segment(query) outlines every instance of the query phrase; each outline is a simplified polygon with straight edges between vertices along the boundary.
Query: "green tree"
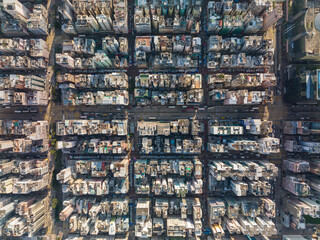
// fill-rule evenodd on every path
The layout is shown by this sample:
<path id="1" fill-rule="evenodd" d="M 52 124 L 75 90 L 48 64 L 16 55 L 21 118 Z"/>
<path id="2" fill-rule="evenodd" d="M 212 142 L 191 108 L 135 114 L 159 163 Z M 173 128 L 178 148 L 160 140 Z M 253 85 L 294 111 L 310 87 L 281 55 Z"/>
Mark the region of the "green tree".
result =
<path id="1" fill-rule="evenodd" d="M 52 207 L 54 210 L 57 206 L 58 204 L 58 199 L 57 198 L 53 198 L 52 203 Z"/>

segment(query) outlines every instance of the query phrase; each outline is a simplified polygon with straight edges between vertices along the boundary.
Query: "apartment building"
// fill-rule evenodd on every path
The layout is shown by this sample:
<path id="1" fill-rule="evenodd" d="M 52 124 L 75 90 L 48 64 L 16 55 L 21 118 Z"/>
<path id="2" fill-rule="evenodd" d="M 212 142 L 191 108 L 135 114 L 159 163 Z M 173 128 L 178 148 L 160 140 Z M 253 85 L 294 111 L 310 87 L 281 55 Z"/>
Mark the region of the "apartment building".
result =
<path id="1" fill-rule="evenodd" d="M 63 169 L 57 176 L 57 180 L 59 180 L 63 183 L 68 183 L 68 188 L 63 191 L 72 196 L 81 196 L 92 195 L 101 196 L 108 195 L 110 191 L 110 193 L 120 194 L 124 194 L 128 192 L 129 188 L 128 168 L 129 164 L 129 159 L 125 158 L 121 160 L 115 160 L 109 164 L 105 162 L 96 162 L 68 161 L 68 167 L 70 172 L 75 174 L 66 174 L 68 170 Z M 89 177 L 85 177 L 82 175 L 89 175 Z"/>
<path id="2" fill-rule="evenodd" d="M 212 33 L 223 35 L 230 34 L 254 34 L 268 30 L 277 21 L 281 15 L 281 11 L 279 9 L 279 15 L 272 15 L 273 11 L 273 6 L 270 6 L 269 1 L 253 1 L 249 3 L 245 2 L 235 2 L 226 0 L 217 2 L 213 1 L 208 1 L 207 12 L 208 17 L 207 26 L 207 32 Z"/>
<path id="3" fill-rule="evenodd" d="M 208 218 L 210 224 L 210 228 L 215 239 L 222 239 L 227 234 L 232 236 L 235 235 L 246 235 L 253 236 L 260 235 L 271 236 L 277 234 L 274 223 L 272 220 L 275 216 L 275 202 L 268 198 L 256 198 L 255 200 L 248 198 L 229 198 L 209 198 L 207 199 L 209 211 Z"/>
<path id="4" fill-rule="evenodd" d="M 97 120 L 65 120 L 56 123 L 56 131 L 58 136 L 79 135 L 94 135 L 103 134 L 111 136 L 114 135 L 124 136 L 127 135 L 128 120 L 113 120 L 109 121 Z"/>
<path id="5" fill-rule="evenodd" d="M 285 191 L 285 195 L 284 208 L 281 213 L 283 217 L 283 222 L 284 226 L 289 227 L 295 230 L 302 229 L 306 229 L 309 222 L 309 218 L 319 218 L 319 214 L 318 193 L 320 190 L 319 185 L 320 183 L 318 178 L 319 172 L 319 160 L 312 156 L 317 156 L 318 146 L 316 139 L 319 133 L 318 128 L 318 123 L 309 121 L 284 121 L 284 128 L 285 140 L 284 147 L 289 157 L 283 161 L 283 174 L 282 187 Z"/>
<path id="6" fill-rule="evenodd" d="M 33 7 L 33 10 L 31 14 L 30 13 L 30 18 L 27 23 L 27 28 L 32 34 L 39 35 L 47 35 L 48 33 L 48 29 L 47 25 L 48 21 L 48 13 L 46 9 L 43 5 L 39 4 L 35 4 Z"/>
<path id="7" fill-rule="evenodd" d="M 129 95 L 128 91 L 124 90 L 107 91 L 87 92 L 77 91 L 65 90 L 67 91 L 62 91 L 62 96 L 63 104 L 66 105 L 108 105 L 127 106 L 129 103 Z"/>
<path id="8" fill-rule="evenodd" d="M 137 1 L 135 10 L 134 19 L 134 27 L 136 32 L 141 33 L 149 33 L 153 32 L 160 33 L 199 33 L 201 20 L 200 21 L 201 7 L 201 1 L 196 0 L 174 1 L 170 1 L 167 0 L 163 1 Z"/>
<path id="9" fill-rule="evenodd" d="M 134 94 L 135 100 L 138 105 L 148 105 L 152 104 L 171 105 L 196 105 L 201 104 L 203 99 L 202 78 L 202 74 L 147 74 L 141 74 L 135 78 L 135 87 Z"/>
<path id="10" fill-rule="evenodd" d="M 124 34 L 128 33 L 128 5 L 127 1 L 119 0 L 109 0 L 101 1 L 97 2 L 93 0 L 83 1 L 79 0 L 70 2 L 71 1 L 67 0 L 61 2 L 58 9 L 62 16 L 64 20 L 64 24 L 62 26 L 63 31 L 69 34 L 93 34 L 97 32 Z"/>
<path id="11" fill-rule="evenodd" d="M 80 233 L 80 235 L 94 235 L 107 234 L 110 236 L 114 236 L 120 234 L 126 234 L 129 230 L 129 220 L 128 216 L 129 212 L 129 199 L 127 198 L 123 199 L 117 198 L 112 199 L 108 198 L 99 201 L 95 198 L 68 198 L 63 203 L 64 207 L 59 216 L 61 221 L 67 222 L 69 227 L 68 231 L 73 234 Z"/>
<path id="12" fill-rule="evenodd" d="M 126 154 L 129 150 L 129 145 L 126 140 L 105 140 L 97 138 L 93 138 L 89 140 L 84 140 L 78 139 L 75 141 L 71 141 L 65 140 L 61 141 L 57 141 L 57 149 L 62 149 L 63 154 L 64 153 L 83 154 Z"/>
<path id="13" fill-rule="evenodd" d="M 278 168 L 272 163 L 261 161 L 256 162 L 250 161 L 241 162 L 235 161 L 211 161 L 209 165 L 209 174 L 208 178 L 209 184 L 209 190 L 214 193 L 215 192 L 228 192 L 232 191 L 236 196 L 270 196 L 273 191 L 273 187 L 274 183 L 278 176 L 279 172 Z"/>
<path id="14" fill-rule="evenodd" d="M 291 37 L 286 40 L 286 49 L 289 55 L 292 60 L 303 61 L 307 60 L 312 61 L 319 61 L 319 46 L 316 39 L 318 38 L 320 32 L 319 17 L 319 2 L 313 0 L 303 1 L 299 0 L 292 5 L 292 16 L 290 16 L 292 23 L 288 26 L 286 35 Z M 306 27 L 300 28 L 295 28 L 299 23 L 304 25 Z M 299 46 L 299 51 L 295 46 Z"/>
<path id="15" fill-rule="evenodd" d="M 187 119 L 179 119 L 178 121 L 166 122 L 139 121 L 137 125 L 137 129 L 139 137 L 139 147 L 140 153 L 145 154 L 156 154 L 160 153 L 165 154 L 200 154 L 202 150 L 202 138 L 198 136 L 205 129 L 201 127 L 202 123 L 197 120 L 190 121 Z M 184 137 L 179 136 L 180 134 L 185 135 Z"/>
<path id="16" fill-rule="evenodd" d="M 187 68 L 198 67 L 198 61 L 200 56 L 201 50 L 201 38 L 197 37 L 193 37 L 189 35 L 184 35 L 180 36 L 137 36 L 135 42 L 135 63 L 138 67 L 143 68 L 147 68 L 151 67 L 156 68 L 164 68 L 173 67 L 178 69 L 181 68 Z"/>
<path id="17" fill-rule="evenodd" d="M 52 168 L 50 160 L 47 155 L 49 150 L 49 125 L 47 121 L 34 121 L 26 116 L 18 118 L 31 120 L 12 120 L 9 115 L 0 119 L 0 151 L 2 155 L 0 162 L 1 169 L 0 178 L 1 191 L 0 208 L 0 239 L 15 238 L 36 238 L 41 231 L 49 226 L 51 221 L 51 193 L 47 191 L 51 183 L 50 169 Z M 0 49 L 0 69 L 2 73 L 0 77 L 0 105 L 5 105 L 8 109 L 16 107 L 15 112 L 37 112 L 33 106 L 44 106 L 48 105 L 47 79 L 46 72 L 49 56 L 49 47 L 45 38 L 47 34 L 48 14 L 46 7 L 33 1 L 5 0 L 0 3 L 1 28 Z M 23 106 L 23 110 L 17 110 Z"/>
<path id="18" fill-rule="evenodd" d="M 198 158 L 188 159 L 174 160 L 170 158 L 164 158 L 160 159 L 152 158 L 147 160 L 143 159 L 138 159 L 134 164 L 134 184 L 136 193 L 143 195 L 155 195 L 157 196 L 165 194 L 169 196 L 172 195 L 180 197 L 184 197 L 190 194 L 202 194 L 203 190 L 202 169 L 203 166 L 201 162 Z"/>
<path id="19" fill-rule="evenodd" d="M 262 154 L 275 154 L 280 153 L 280 139 L 276 138 L 268 137 L 261 138 L 257 140 L 253 140 L 249 138 L 236 136 L 234 137 L 225 137 L 222 142 L 220 137 L 216 137 L 212 136 L 214 137 L 209 137 L 208 148 L 209 152 L 215 153 L 220 152 L 218 153 L 239 152 L 250 152 Z"/>
<path id="20" fill-rule="evenodd" d="M 12 89 L 19 90 L 24 90 L 24 89 L 32 91 L 44 91 L 46 88 L 46 76 L 25 75 L 12 74 L 8 75 L 7 74 L 0 76 L 0 88 L 3 90 L 8 90 Z"/>
<path id="21" fill-rule="evenodd" d="M 9 136 L 13 139 L 5 140 L 7 139 L 1 139 L 1 151 L 12 153 L 12 152 L 19 153 L 43 153 L 47 152 L 49 148 L 48 135 L 48 121 L 41 121 L 33 122 L 26 120 L 0 120 L 0 136 L 5 138 L 5 137 Z"/>
<path id="22" fill-rule="evenodd" d="M 6 200 L 12 200 L 9 198 L 1 198 L 2 211 L 6 211 L 5 215 L 10 217 L 10 214 L 14 214 L 14 216 L 10 218 L 4 217 L 8 220 L 2 224 L 2 232 L 5 236 L 10 237 L 17 237 L 21 238 L 24 234 L 29 237 L 35 237 L 40 229 L 48 227 L 49 223 L 48 218 L 50 217 L 49 206 L 50 198 L 47 196 L 43 198 L 27 197 L 23 199 L 18 199 L 11 203 Z"/>
<path id="23" fill-rule="evenodd" d="M 4 0 L 3 3 L 3 10 L 7 12 L 9 14 L 14 18 L 16 19 L 20 19 L 25 22 L 30 18 L 30 12 L 23 4 L 16 0 L 17 1 L 8 0 Z"/>

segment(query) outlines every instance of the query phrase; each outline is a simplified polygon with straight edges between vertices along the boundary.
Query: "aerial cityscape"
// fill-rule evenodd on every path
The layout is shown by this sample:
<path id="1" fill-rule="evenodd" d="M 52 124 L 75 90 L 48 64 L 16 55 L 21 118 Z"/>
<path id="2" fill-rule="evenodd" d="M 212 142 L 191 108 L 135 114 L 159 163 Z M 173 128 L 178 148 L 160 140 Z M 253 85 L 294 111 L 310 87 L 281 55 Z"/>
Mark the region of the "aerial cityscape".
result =
<path id="1" fill-rule="evenodd" d="M 0 240 L 183 240 L 320 240 L 320 0 L 0 0 Z"/>

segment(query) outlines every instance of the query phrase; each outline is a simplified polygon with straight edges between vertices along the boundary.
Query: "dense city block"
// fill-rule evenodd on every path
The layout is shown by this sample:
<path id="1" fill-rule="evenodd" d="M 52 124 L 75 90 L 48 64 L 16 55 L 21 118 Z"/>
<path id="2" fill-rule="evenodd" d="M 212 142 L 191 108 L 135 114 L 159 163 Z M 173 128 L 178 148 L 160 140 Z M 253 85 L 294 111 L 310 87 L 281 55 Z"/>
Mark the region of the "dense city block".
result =
<path id="1" fill-rule="evenodd" d="M 0 239 L 9 240 L 237 240 L 320 240 L 320 235 L 320 37 L 320 2 L 316 0 L 14 0 L 0 0 Z"/>

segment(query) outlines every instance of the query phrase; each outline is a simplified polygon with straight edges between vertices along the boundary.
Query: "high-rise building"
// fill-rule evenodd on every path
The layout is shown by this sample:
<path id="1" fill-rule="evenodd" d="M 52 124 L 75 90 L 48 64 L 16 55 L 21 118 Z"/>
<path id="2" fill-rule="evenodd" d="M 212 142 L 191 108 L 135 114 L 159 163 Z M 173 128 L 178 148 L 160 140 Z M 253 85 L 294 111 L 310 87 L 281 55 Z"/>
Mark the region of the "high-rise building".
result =
<path id="1" fill-rule="evenodd" d="M 62 0 L 59 5 L 58 10 L 62 15 L 65 20 L 67 20 L 72 21 L 73 19 L 74 8 L 72 4 L 69 0 Z"/>
<path id="2" fill-rule="evenodd" d="M 19 19 L 4 19 L 2 20 L 1 21 L 1 31 L 7 36 L 28 36 L 29 34 L 27 30 L 26 23 Z"/>
<path id="3" fill-rule="evenodd" d="M 48 33 L 47 23 L 48 19 L 47 20 L 48 14 L 46 9 L 43 5 L 39 4 L 34 5 L 34 6 L 32 14 L 31 14 L 27 24 L 28 31 L 32 32 L 33 34 L 40 35 L 47 35 Z"/>
<path id="4" fill-rule="evenodd" d="M 290 24 L 287 25 L 287 29 L 285 29 L 287 50 L 292 60 L 299 61 L 320 61 L 320 47 L 318 41 L 320 34 L 320 2 L 316 0 L 297 0 L 292 3 L 292 16 Z"/>
<path id="5" fill-rule="evenodd" d="M 29 19 L 30 15 L 30 11 L 21 3 L 17 0 L 3 0 L 4 10 L 10 14 L 13 18 L 24 21 L 25 22 Z"/>

